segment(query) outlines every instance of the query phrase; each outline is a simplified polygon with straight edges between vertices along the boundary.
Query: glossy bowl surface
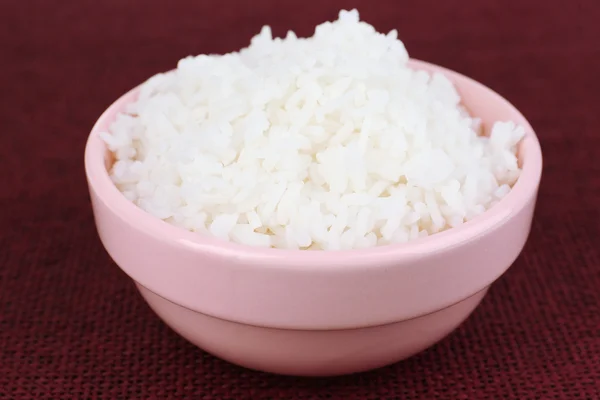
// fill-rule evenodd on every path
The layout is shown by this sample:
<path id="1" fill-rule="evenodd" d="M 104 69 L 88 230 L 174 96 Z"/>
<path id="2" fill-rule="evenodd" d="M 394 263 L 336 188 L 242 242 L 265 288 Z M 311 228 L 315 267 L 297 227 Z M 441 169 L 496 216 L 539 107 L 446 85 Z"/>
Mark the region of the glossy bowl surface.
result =
<path id="1" fill-rule="evenodd" d="M 216 355 L 242 365 L 273 372 L 307 375 L 329 375 L 365 370 L 403 359 L 431 345 L 449 333 L 470 314 L 493 282 L 506 271 L 521 251 L 529 234 L 542 170 L 542 157 L 539 143 L 531 126 L 516 108 L 492 90 L 460 74 L 421 61 L 411 60 L 412 68 L 443 73 L 455 84 L 465 104 L 472 114 L 481 118 L 488 129 L 496 120 L 511 120 L 525 127 L 527 133 L 519 148 L 519 161 L 523 169 L 521 176 L 509 194 L 493 208 L 462 226 L 405 244 L 346 251 L 296 251 L 249 247 L 186 231 L 153 217 L 126 200 L 112 183 L 107 172 L 110 157 L 98 134 L 107 129 L 117 113 L 137 97 L 138 87 L 123 96 L 105 111 L 92 129 L 85 151 L 85 166 L 96 223 L 101 241 L 112 258 L 137 284 L 149 304 L 164 321 L 188 340 Z"/>

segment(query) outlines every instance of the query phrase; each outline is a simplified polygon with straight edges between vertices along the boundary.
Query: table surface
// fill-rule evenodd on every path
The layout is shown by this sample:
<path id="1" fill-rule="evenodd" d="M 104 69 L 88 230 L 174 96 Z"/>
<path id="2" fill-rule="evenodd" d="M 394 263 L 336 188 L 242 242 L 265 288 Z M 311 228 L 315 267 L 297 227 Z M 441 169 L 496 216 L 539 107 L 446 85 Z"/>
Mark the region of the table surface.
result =
<path id="1" fill-rule="evenodd" d="M 368 1 L 191 1 L 90 1 L 0 0 L 0 228 L 0 398 L 5 399 L 441 399 L 600 399 L 600 161 L 600 78 L 600 3 L 593 1 Z M 545 158 L 544 176 L 530 239 L 518 261 L 494 286 L 477 311 L 456 332 L 431 349 L 404 362 L 365 374 L 331 379 L 304 379 L 275 376 L 241 369 L 206 354 L 180 338 L 155 317 L 123 273 L 109 260 L 96 235 L 83 170 L 83 151 L 86 137 L 97 116 L 118 96 L 155 73 L 172 68 L 178 59 L 190 54 L 232 51 L 246 45 L 263 24 L 271 24 L 277 36 L 292 28 L 301 35 L 310 34 L 315 24 L 335 18 L 340 6 L 358 6 L 363 18 L 383 31 L 397 28 L 411 55 L 465 73 L 498 91 L 522 110 L 540 136 Z"/>

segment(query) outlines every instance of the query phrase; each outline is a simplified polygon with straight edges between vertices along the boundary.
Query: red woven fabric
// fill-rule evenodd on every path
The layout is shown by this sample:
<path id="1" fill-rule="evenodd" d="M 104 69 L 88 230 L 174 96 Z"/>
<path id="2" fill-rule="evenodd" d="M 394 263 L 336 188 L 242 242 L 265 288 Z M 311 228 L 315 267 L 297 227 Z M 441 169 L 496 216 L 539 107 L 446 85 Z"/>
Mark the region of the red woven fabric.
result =
<path id="1" fill-rule="evenodd" d="M 0 399 L 450 399 L 600 399 L 600 253 L 600 131 L 599 104 L 600 82 L 600 4 L 596 1 L 346 1 L 174 1 L 79 0 L 75 1 L 0 0 Z M 446 340 L 414 358 L 374 372 L 333 379 L 301 379 L 281 377 L 244 370 L 210 356 L 179 338 L 154 316 L 126 278 L 104 252 L 95 231 L 83 170 L 83 148 L 88 132 L 98 116 L 116 98 L 154 73 L 172 68 L 178 59 L 189 54 L 232 51 L 247 44 L 263 24 L 271 24 L 278 36 L 291 28 L 305 36 L 316 23 L 335 17 L 338 8 L 358 5 L 363 17 L 383 32 L 396 27 L 412 56 L 452 68 L 480 80 L 511 100 L 530 119 L 542 142 L 545 159 L 544 176 L 531 237 L 520 259 L 497 283 L 474 315 Z"/>

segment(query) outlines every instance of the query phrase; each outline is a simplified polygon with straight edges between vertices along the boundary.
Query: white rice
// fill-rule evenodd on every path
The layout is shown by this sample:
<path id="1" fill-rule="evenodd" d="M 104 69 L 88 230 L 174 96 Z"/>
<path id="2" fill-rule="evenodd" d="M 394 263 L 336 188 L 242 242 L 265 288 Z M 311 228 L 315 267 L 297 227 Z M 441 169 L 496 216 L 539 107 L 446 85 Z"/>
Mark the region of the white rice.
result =
<path id="1" fill-rule="evenodd" d="M 443 75 L 412 71 L 407 67 L 408 55 L 395 30 L 381 35 L 370 25 L 360 21 L 357 10 L 339 12 L 339 20 L 318 25 L 312 38 L 302 39 L 290 31 L 284 39 L 272 38 L 270 28 L 265 26 L 246 49 L 225 55 L 203 55 L 181 59 L 174 71 L 152 77 L 142 87 L 138 100 L 126 108 L 102 136 L 116 160 L 110 172 L 114 182 L 126 197 L 147 212 L 170 223 L 189 230 L 248 245 L 292 249 L 350 249 L 405 242 L 460 225 L 487 210 L 508 193 L 520 174 L 515 150 L 525 131 L 511 122 L 495 122 L 488 137 L 481 135 L 479 120 L 468 115 L 455 88 Z"/>

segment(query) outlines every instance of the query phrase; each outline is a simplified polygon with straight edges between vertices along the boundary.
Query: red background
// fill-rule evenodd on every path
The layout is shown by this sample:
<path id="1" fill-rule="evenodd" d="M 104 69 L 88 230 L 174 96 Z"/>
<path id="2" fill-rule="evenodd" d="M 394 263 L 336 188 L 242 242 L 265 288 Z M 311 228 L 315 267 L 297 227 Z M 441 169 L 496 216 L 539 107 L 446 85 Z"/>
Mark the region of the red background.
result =
<path id="1" fill-rule="evenodd" d="M 596 1 L 317 1 L 254 0 L 250 1 L 0 0 L 0 399 L 163 399 L 167 398 L 222 399 L 600 399 L 600 252 L 600 143 L 600 4 Z M 458 331 L 432 349 L 404 362 L 367 374 L 331 379 L 299 379 L 273 376 L 241 369 L 209 356 L 176 336 L 153 315 L 128 280 L 106 255 L 96 235 L 83 172 L 83 148 L 89 130 L 102 111 L 120 95 L 153 74 L 174 67 L 178 59 L 189 54 L 232 51 L 246 45 L 263 24 L 270 24 L 279 36 L 290 28 L 306 36 L 318 22 L 335 18 L 340 7 L 358 6 L 362 17 L 382 31 L 397 28 L 411 55 L 467 74 L 495 89 L 515 104 L 534 125 L 543 146 L 545 165 L 537 213 L 526 249 L 508 273 L 499 280 L 478 310 Z"/>

